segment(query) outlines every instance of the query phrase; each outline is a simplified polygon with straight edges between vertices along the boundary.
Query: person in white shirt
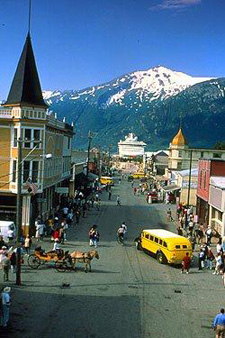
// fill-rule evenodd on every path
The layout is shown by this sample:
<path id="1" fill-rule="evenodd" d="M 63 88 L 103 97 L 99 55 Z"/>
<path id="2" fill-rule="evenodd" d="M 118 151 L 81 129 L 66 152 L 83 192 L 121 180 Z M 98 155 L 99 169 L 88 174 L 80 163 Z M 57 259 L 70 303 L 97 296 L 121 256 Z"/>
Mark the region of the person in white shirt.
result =
<path id="1" fill-rule="evenodd" d="M 127 226 L 125 222 L 123 222 L 121 226 L 124 230 L 124 236 L 125 238 L 125 234 L 127 233 Z"/>
<path id="2" fill-rule="evenodd" d="M 11 292 L 11 288 L 7 286 L 7 287 L 4 288 L 2 294 L 1 293 L 2 309 L 2 323 L 1 323 L 3 327 L 7 327 L 9 319 L 9 311 L 11 303 L 10 292 Z"/>
<path id="3" fill-rule="evenodd" d="M 60 258 L 61 252 L 61 247 L 59 241 L 59 240 L 60 239 L 56 238 L 54 243 L 53 250 L 54 251 L 57 253 L 58 258 Z"/>
<path id="4" fill-rule="evenodd" d="M 9 229 L 7 234 L 8 236 L 9 241 L 12 241 L 14 238 L 14 231 L 11 229 Z"/>
<path id="5" fill-rule="evenodd" d="M 221 239 L 220 239 L 217 244 L 216 248 L 216 252 L 219 254 L 223 251 L 221 241 L 222 243 Z"/>

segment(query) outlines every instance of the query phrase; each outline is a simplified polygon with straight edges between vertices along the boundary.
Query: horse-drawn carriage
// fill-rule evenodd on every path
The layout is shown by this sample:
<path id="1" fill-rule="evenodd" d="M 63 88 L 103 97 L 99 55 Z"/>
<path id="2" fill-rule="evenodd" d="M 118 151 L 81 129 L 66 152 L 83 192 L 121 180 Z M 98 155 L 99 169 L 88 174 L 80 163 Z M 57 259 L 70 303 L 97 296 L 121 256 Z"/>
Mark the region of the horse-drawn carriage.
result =
<path id="1" fill-rule="evenodd" d="M 28 258 L 28 264 L 32 269 L 36 269 L 40 266 L 46 264 L 53 265 L 57 271 L 62 272 L 69 270 L 74 270 L 77 262 L 84 264 L 84 271 L 87 272 L 89 266 L 89 271 L 91 271 L 91 260 L 94 258 L 100 259 L 99 258 L 98 252 L 95 250 L 87 252 L 75 251 L 70 254 L 69 251 L 58 250 L 58 252 L 54 251 L 45 252 L 41 247 L 35 249 L 34 253 L 30 254 Z"/>

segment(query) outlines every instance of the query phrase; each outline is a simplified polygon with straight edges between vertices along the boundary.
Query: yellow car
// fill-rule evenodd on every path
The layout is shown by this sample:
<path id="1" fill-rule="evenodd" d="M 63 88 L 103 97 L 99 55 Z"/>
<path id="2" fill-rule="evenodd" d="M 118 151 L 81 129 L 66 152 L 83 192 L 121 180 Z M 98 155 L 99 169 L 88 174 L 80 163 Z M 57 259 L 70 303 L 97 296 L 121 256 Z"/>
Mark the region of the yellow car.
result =
<path id="1" fill-rule="evenodd" d="M 147 230 L 143 230 L 139 238 L 134 241 L 136 241 L 137 249 L 146 251 L 155 255 L 159 263 L 177 264 L 181 264 L 183 259 L 187 252 L 192 259 L 193 254 L 192 250 L 192 246 L 190 242 L 187 238 L 168 231 L 161 229 L 149 229 Z"/>
<path id="2" fill-rule="evenodd" d="M 138 172 L 136 173 L 135 173 L 132 175 L 133 179 L 139 179 L 147 177 L 145 176 L 147 175 L 143 172 Z"/>
<path id="3" fill-rule="evenodd" d="M 106 184 L 110 185 L 114 185 L 114 182 L 112 178 L 107 176 L 101 176 L 100 181 L 102 185 L 108 185 Z"/>

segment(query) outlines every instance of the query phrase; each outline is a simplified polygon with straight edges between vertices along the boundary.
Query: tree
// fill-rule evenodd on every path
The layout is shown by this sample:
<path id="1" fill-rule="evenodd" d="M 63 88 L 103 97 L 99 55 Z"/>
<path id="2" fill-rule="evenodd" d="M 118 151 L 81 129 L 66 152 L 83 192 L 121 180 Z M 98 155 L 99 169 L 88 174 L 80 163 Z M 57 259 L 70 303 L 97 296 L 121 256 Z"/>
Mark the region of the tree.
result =
<path id="1" fill-rule="evenodd" d="M 214 149 L 223 150 L 225 150 L 225 141 L 220 141 L 216 142 L 216 143 L 214 147 Z"/>

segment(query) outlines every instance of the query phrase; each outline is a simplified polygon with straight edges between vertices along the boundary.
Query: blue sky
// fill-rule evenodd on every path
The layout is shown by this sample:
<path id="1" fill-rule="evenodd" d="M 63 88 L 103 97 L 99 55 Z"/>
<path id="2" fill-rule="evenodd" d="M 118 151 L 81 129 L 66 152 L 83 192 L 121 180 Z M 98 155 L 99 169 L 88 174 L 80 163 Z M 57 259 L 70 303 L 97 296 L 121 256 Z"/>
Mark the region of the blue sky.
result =
<path id="1" fill-rule="evenodd" d="M 225 76 L 225 23 L 224 19 L 225 7 L 225 0 L 88 0 L 32 0 L 32 13 L 31 36 L 42 87 L 47 90 L 64 89 L 80 89 L 93 85 L 103 83 L 123 74 L 136 70 L 143 70 L 158 65 L 163 65 L 169 68 L 187 73 L 193 76 L 210 76 L 221 77 Z M 21 53 L 27 32 L 28 20 L 28 0 L 0 0 L 0 40 L 1 44 L 0 61 L 0 99 L 6 99 L 19 57 Z"/>

